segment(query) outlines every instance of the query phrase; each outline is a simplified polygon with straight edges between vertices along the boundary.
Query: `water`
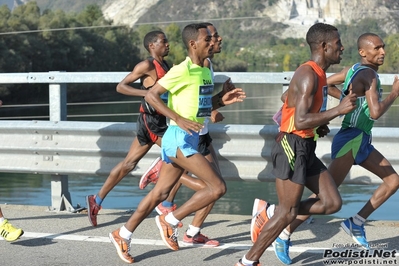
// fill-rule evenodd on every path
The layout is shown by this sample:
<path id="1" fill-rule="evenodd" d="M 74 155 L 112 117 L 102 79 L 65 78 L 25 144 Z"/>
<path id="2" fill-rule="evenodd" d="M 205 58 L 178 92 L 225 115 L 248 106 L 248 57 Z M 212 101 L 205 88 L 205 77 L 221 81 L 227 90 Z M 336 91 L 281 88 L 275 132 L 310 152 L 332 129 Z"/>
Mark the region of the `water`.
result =
<path id="1" fill-rule="evenodd" d="M 51 179 L 50 175 L 18 174 L 0 173 L 0 204 L 18 204 L 44 206 L 51 206 L 51 190 L 50 185 Z M 253 202 L 254 198 L 261 198 L 273 203 L 277 203 L 277 197 L 275 189 L 275 183 L 269 182 L 229 181 L 227 184 L 227 192 L 215 205 L 212 211 L 215 214 L 222 214 L 251 215 Z M 149 191 L 152 187 L 152 183 L 145 190 L 140 190 L 138 187 L 139 176 L 128 176 L 119 183 L 108 195 L 103 204 L 103 208 L 110 209 L 121 209 L 128 210 L 135 209 L 141 200 Z M 342 210 L 330 217 L 346 218 L 355 214 L 366 202 L 377 186 L 373 185 L 348 185 L 344 184 L 339 188 L 344 202 Z M 94 194 L 98 192 L 107 177 L 73 176 L 69 176 L 69 190 L 71 194 L 72 203 L 73 207 L 78 205 L 85 206 L 85 196 L 89 194 Z M 369 220 L 399 220 L 399 212 L 391 212 L 396 209 L 396 205 L 399 200 L 399 193 L 396 193 L 382 206 L 369 217 Z M 176 197 L 176 202 L 179 206 L 186 201 L 194 192 L 185 187 L 181 187 Z M 309 191 L 305 191 L 304 198 L 311 194 Z"/>
<path id="2" fill-rule="evenodd" d="M 281 105 L 280 98 L 282 90 L 280 85 L 270 86 L 251 84 L 241 85 L 236 83 L 236 87 L 243 87 L 247 93 L 247 99 L 242 103 L 225 107 L 220 110 L 226 117 L 222 124 L 273 124 L 272 116 Z M 50 183 L 51 179 L 49 175 L 18 174 L 0 173 L 0 203 L 51 206 Z M 253 201 L 255 197 L 266 199 L 272 203 L 277 201 L 274 183 L 264 182 L 228 181 L 228 192 L 215 205 L 211 213 L 251 215 Z M 129 103 L 117 104 L 72 105 L 68 106 L 68 121 L 88 121 L 135 122 L 138 108 L 138 99 L 117 94 L 112 90 L 112 95 L 106 97 L 107 101 L 130 101 Z M 137 186 L 139 177 L 132 177 L 128 176 L 111 191 L 103 203 L 103 208 L 124 209 L 134 209 L 150 189 L 140 190 Z M 344 202 L 342 210 L 334 215 L 334 217 L 345 218 L 354 214 L 365 204 L 377 186 L 369 185 L 343 185 L 340 189 Z M 69 188 L 73 206 L 85 206 L 85 195 L 97 193 L 107 177 L 77 176 L 69 176 Z M 388 201 L 368 218 L 374 220 L 399 220 L 399 212 L 391 212 L 397 210 L 396 205 L 399 201 L 399 193 L 395 193 Z M 393 105 L 387 113 L 374 125 L 380 127 L 395 127 L 399 126 L 398 114 L 399 110 L 398 106 Z M 176 203 L 181 204 L 189 198 L 193 192 L 182 186 L 176 198 Z M 340 120 L 336 118 L 330 125 L 339 126 Z M 384 88 L 384 93 L 389 93 L 390 88 Z M 329 104 L 334 105 L 335 101 L 331 100 Z M 27 110 L 32 115 L 34 110 Z M 305 197 L 311 193 L 306 192 Z"/>

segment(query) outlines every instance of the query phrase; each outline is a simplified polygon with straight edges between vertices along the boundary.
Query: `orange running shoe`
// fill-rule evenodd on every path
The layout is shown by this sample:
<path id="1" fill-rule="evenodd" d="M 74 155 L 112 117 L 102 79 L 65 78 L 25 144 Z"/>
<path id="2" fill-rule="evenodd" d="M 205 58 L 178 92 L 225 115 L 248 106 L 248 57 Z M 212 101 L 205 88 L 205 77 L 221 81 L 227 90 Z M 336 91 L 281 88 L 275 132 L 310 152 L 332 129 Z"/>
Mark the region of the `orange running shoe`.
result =
<path id="1" fill-rule="evenodd" d="M 87 211 L 89 220 L 92 226 L 97 226 L 97 215 L 99 211 L 100 211 L 102 207 L 96 203 L 95 198 L 97 196 L 93 195 L 88 195 L 90 196 L 86 196 Z"/>
<path id="2" fill-rule="evenodd" d="M 119 236 L 119 229 L 118 229 L 109 234 L 109 237 L 116 249 L 119 257 L 125 262 L 130 264 L 134 262 L 134 258 L 129 254 L 130 250 L 130 245 L 131 239 L 127 240 Z"/>
<path id="3" fill-rule="evenodd" d="M 178 235 L 177 227 L 180 225 L 174 226 L 165 221 L 165 215 L 159 215 L 157 216 L 156 217 L 156 223 L 160 231 L 160 232 L 162 239 L 166 245 L 168 247 L 173 250 L 179 250 L 179 244 L 177 239 Z"/>
<path id="4" fill-rule="evenodd" d="M 184 235 L 183 240 L 183 244 L 187 246 L 202 245 L 200 246 L 207 247 L 215 247 L 220 245 L 219 241 L 210 239 L 206 236 L 202 234 L 199 231 L 199 233 L 192 237 L 188 236 L 186 232 Z"/>
<path id="5" fill-rule="evenodd" d="M 162 201 L 161 203 L 157 205 L 155 209 L 158 214 L 161 215 L 163 214 L 166 215 L 171 212 L 175 211 L 177 207 L 177 205 L 175 204 L 172 205 L 172 207 L 166 207 L 162 205 Z"/>
<path id="6" fill-rule="evenodd" d="M 267 215 L 267 209 L 270 205 L 270 204 L 263 200 L 259 199 L 256 198 L 254 202 L 252 213 L 251 228 L 250 227 L 251 240 L 254 244 L 255 243 L 264 226 L 270 218 Z"/>
<path id="7" fill-rule="evenodd" d="M 159 177 L 159 172 L 161 168 L 162 164 L 162 159 L 159 157 L 155 159 L 147 170 L 142 176 L 140 179 L 139 183 L 139 187 L 140 189 L 144 189 L 149 183 L 156 183 Z"/>

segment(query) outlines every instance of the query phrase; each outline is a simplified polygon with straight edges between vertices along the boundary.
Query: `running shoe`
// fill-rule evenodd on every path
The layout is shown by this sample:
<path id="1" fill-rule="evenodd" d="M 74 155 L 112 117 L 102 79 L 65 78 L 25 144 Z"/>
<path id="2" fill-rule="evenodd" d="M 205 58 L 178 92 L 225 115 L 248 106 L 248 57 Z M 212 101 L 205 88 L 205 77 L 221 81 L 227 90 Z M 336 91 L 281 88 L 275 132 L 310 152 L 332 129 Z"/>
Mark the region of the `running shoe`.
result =
<path id="1" fill-rule="evenodd" d="M 180 225 L 174 226 L 165 221 L 165 215 L 159 215 L 157 216 L 156 217 L 156 223 L 160 231 L 160 232 L 162 239 L 166 245 L 168 247 L 173 250 L 179 250 L 179 244 L 177 239 L 178 235 L 178 233 L 177 229 Z"/>
<path id="2" fill-rule="evenodd" d="M 187 233 L 184 234 L 183 240 L 183 244 L 187 246 L 200 245 L 204 247 L 214 247 L 219 246 L 219 241 L 210 239 L 206 236 L 202 234 L 199 231 L 199 233 L 192 237 L 187 235 Z"/>
<path id="3" fill-rule="evenodd" d="M 116 230 L 109 234 L 109 237 L 116 249 L 119 257 L 125 262 L 130 264 L 134 262 L 134 258 L 130 255 L 130 249 L 131 239 L 128 240 L 121 237 L 120 237 L 119 233 L 119 229 Z"/>
<path id="4" fill-rule="evenodd" d="M 236 263 L 235 266 L 261 266 L 261 265 L 259 261 L 257 262 L 252 263 L 254 264 L 248 265 L 244 265 L 241 260 L 240 258 L 239 262 Z"/>
<path id="5" fill-rule="evenodd" d="M 155 209 L 158 214 L 161 215 L 163 214 L 166 215 L 171 212 L 175 211 L 177 207 L 177 205 L 175 204 L 172 205 L 172 207 L 166 207 L 162 205 L 162 201 L 161 203 L 157 205 Z"/>
<path id="6" fill-rule="evenodd" d="M 11 223 L 10 224 L 6 218 L 0 225 L 0 235 L 7 241 L 11 242 L 16 240 L 21 236 L 22 236 L 24 232 L 23 230 L 19 228 L 15 228 Z"/>
<path id="7" fill-rule="evenodd" d="M 87 211 L 89 220 L 92 226 L 97 226 L 97 215 L 99 211 L 100 211 L 102 207 L 96 203 L 95 198 L 97 196 L 93 195 L 88 195 L 90 196 L 86 196 Z"/>
<path id="8" fill-rule="evenodd" d="M 255 243 L 264 226 L 267 222 L 269 218 L 267 214 L 267 209 L 270 205 L 270 204 L 263 200 L 255 198 L 252 213 L 251 226 L 250 228 L 251 240 L 254 244 Z"/>
<path id="9" fill-rule="evenodd" d="M 365 249 L 369 249 L 370 247 L 368 241 L 367 241 L 365 232 L 364 225 L 359 226 L 354 223 L 352 217 L 351 218 L 344 220 L 346 221 L 341 222 L 341 226 L 346 233 L 350 236 L 351 236 L 353 240 L 363 248 Z"/>
<path id="10" fill-rule="evenodd" d="M 149 183 L 156 183 L 159 177 L 159 172 L 161 168 L 162 164 L 162 161 L 160 157 L 159 157 L 155 159 L 147 170 L 141 177 L 139 183 L 139 187 L 140 189 L 144 189 Z"/>
<path id="11" fill-rule="evenodd" d="M 291 258 L 289 256 L 289 248 L 291 245 L 290 239 L 286 240 L 282 240 L 281 238 L 277 237 L 273 244 L 274 250 L 277 257 L 281 262 L 287 265 L 291 264 L 292 262 Z"/>
<path id="12" fill-rule="evenodd" d="M 155 209 L 158 214 L 161 215 L 163 214 L 166 215 L 171 212 L 172 212 L 177 209 L 177 205 L 175 204 L 172 205 L 172 207 L 166 207 L 162 205 L 162 201 Z M 183 223 L 180 221 L 178 224 L 178 228 L 183 227 Z"/>

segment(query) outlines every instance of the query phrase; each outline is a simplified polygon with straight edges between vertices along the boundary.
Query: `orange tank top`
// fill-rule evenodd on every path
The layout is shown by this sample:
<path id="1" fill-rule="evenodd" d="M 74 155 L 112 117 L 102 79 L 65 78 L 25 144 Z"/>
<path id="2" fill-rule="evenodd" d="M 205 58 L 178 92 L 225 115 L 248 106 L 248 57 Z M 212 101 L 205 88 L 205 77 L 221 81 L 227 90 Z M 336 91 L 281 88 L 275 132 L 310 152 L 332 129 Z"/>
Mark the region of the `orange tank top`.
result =
<path id="1" fill-rule="evenodd" d="M 310 138 L 315 136 L 315 129 L 313 128 L 300 130 L 296 130 L 294 121 L 295 107 L 288 107 L 287 103 L 288 101 L 287 98 L 284 104 L 283 103 L 280 131 L 283 132 L 292 133 L 297 135 L 303 138 Z M 327 91 L 327 82 L 326 75 L 323 69 L 320 68 L 316 63 L 312 61 L 307 62 L 302 65 L 308 65 L 312 67 L 318 78 L 317 91 L 314 96 L 314 102 L 312 107 L 310 111 L 311 113 L 315 113 L 320 112 L 321 108 L 323 104 L 323 90 Z"/>

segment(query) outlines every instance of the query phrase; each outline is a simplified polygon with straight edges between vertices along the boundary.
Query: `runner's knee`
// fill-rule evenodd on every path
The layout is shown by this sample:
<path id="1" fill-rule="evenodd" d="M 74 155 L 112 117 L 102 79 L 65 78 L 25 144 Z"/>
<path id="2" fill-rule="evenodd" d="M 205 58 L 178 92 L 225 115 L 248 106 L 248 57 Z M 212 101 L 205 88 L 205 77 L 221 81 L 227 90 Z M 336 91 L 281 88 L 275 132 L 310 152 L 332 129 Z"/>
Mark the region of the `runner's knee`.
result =
<path id="1" fill-rule="evenodd" d="M 284 227 L 294 221 L 296 217 L 298 214 L 298 208 L 292 208 L 294 207 L 288 208 L 287 207 L 280 205 L 278 205 L 275 210 L 274 216 L 276 216 L 281 223 L 284 224 Z"/>
<path id="2" fill-rule="evenodd" d="M 336 197 L 338 198 L 331 199 L 331 198 L 326 202 L 324 202 L 324 214 L 332 214 L 337 212 L 341 209 L 342 205 L 342 201 L 341 197 Z"/>
<path id="3" fill-rule="evenodd" d="M 227 188 L 225 183 L 223 182 L 222 181 L 220 185 L 218 185 L 212 189 L 213 193 L 213 196 L 215 200 L 219 199 L 220 198 L 227 192 Z"/>
<path id="4" fill-rule="evenodd" d="M 130 161 L 126 160 L 122 162 L 122 166 L 121 167 L 123 172 L 129 173 L 129 172 L 133 171 L 133 170 L 136 166 L 138 162 L 139 161 Z"/>
<path id="5" fill-rule="evenodd" d="M 390 196 L 394 194 L 399 188 L 399 177 L 392 180 L 392 179 L 387 182 L 385 182 L 386 190 L 386 194 Z"/>

